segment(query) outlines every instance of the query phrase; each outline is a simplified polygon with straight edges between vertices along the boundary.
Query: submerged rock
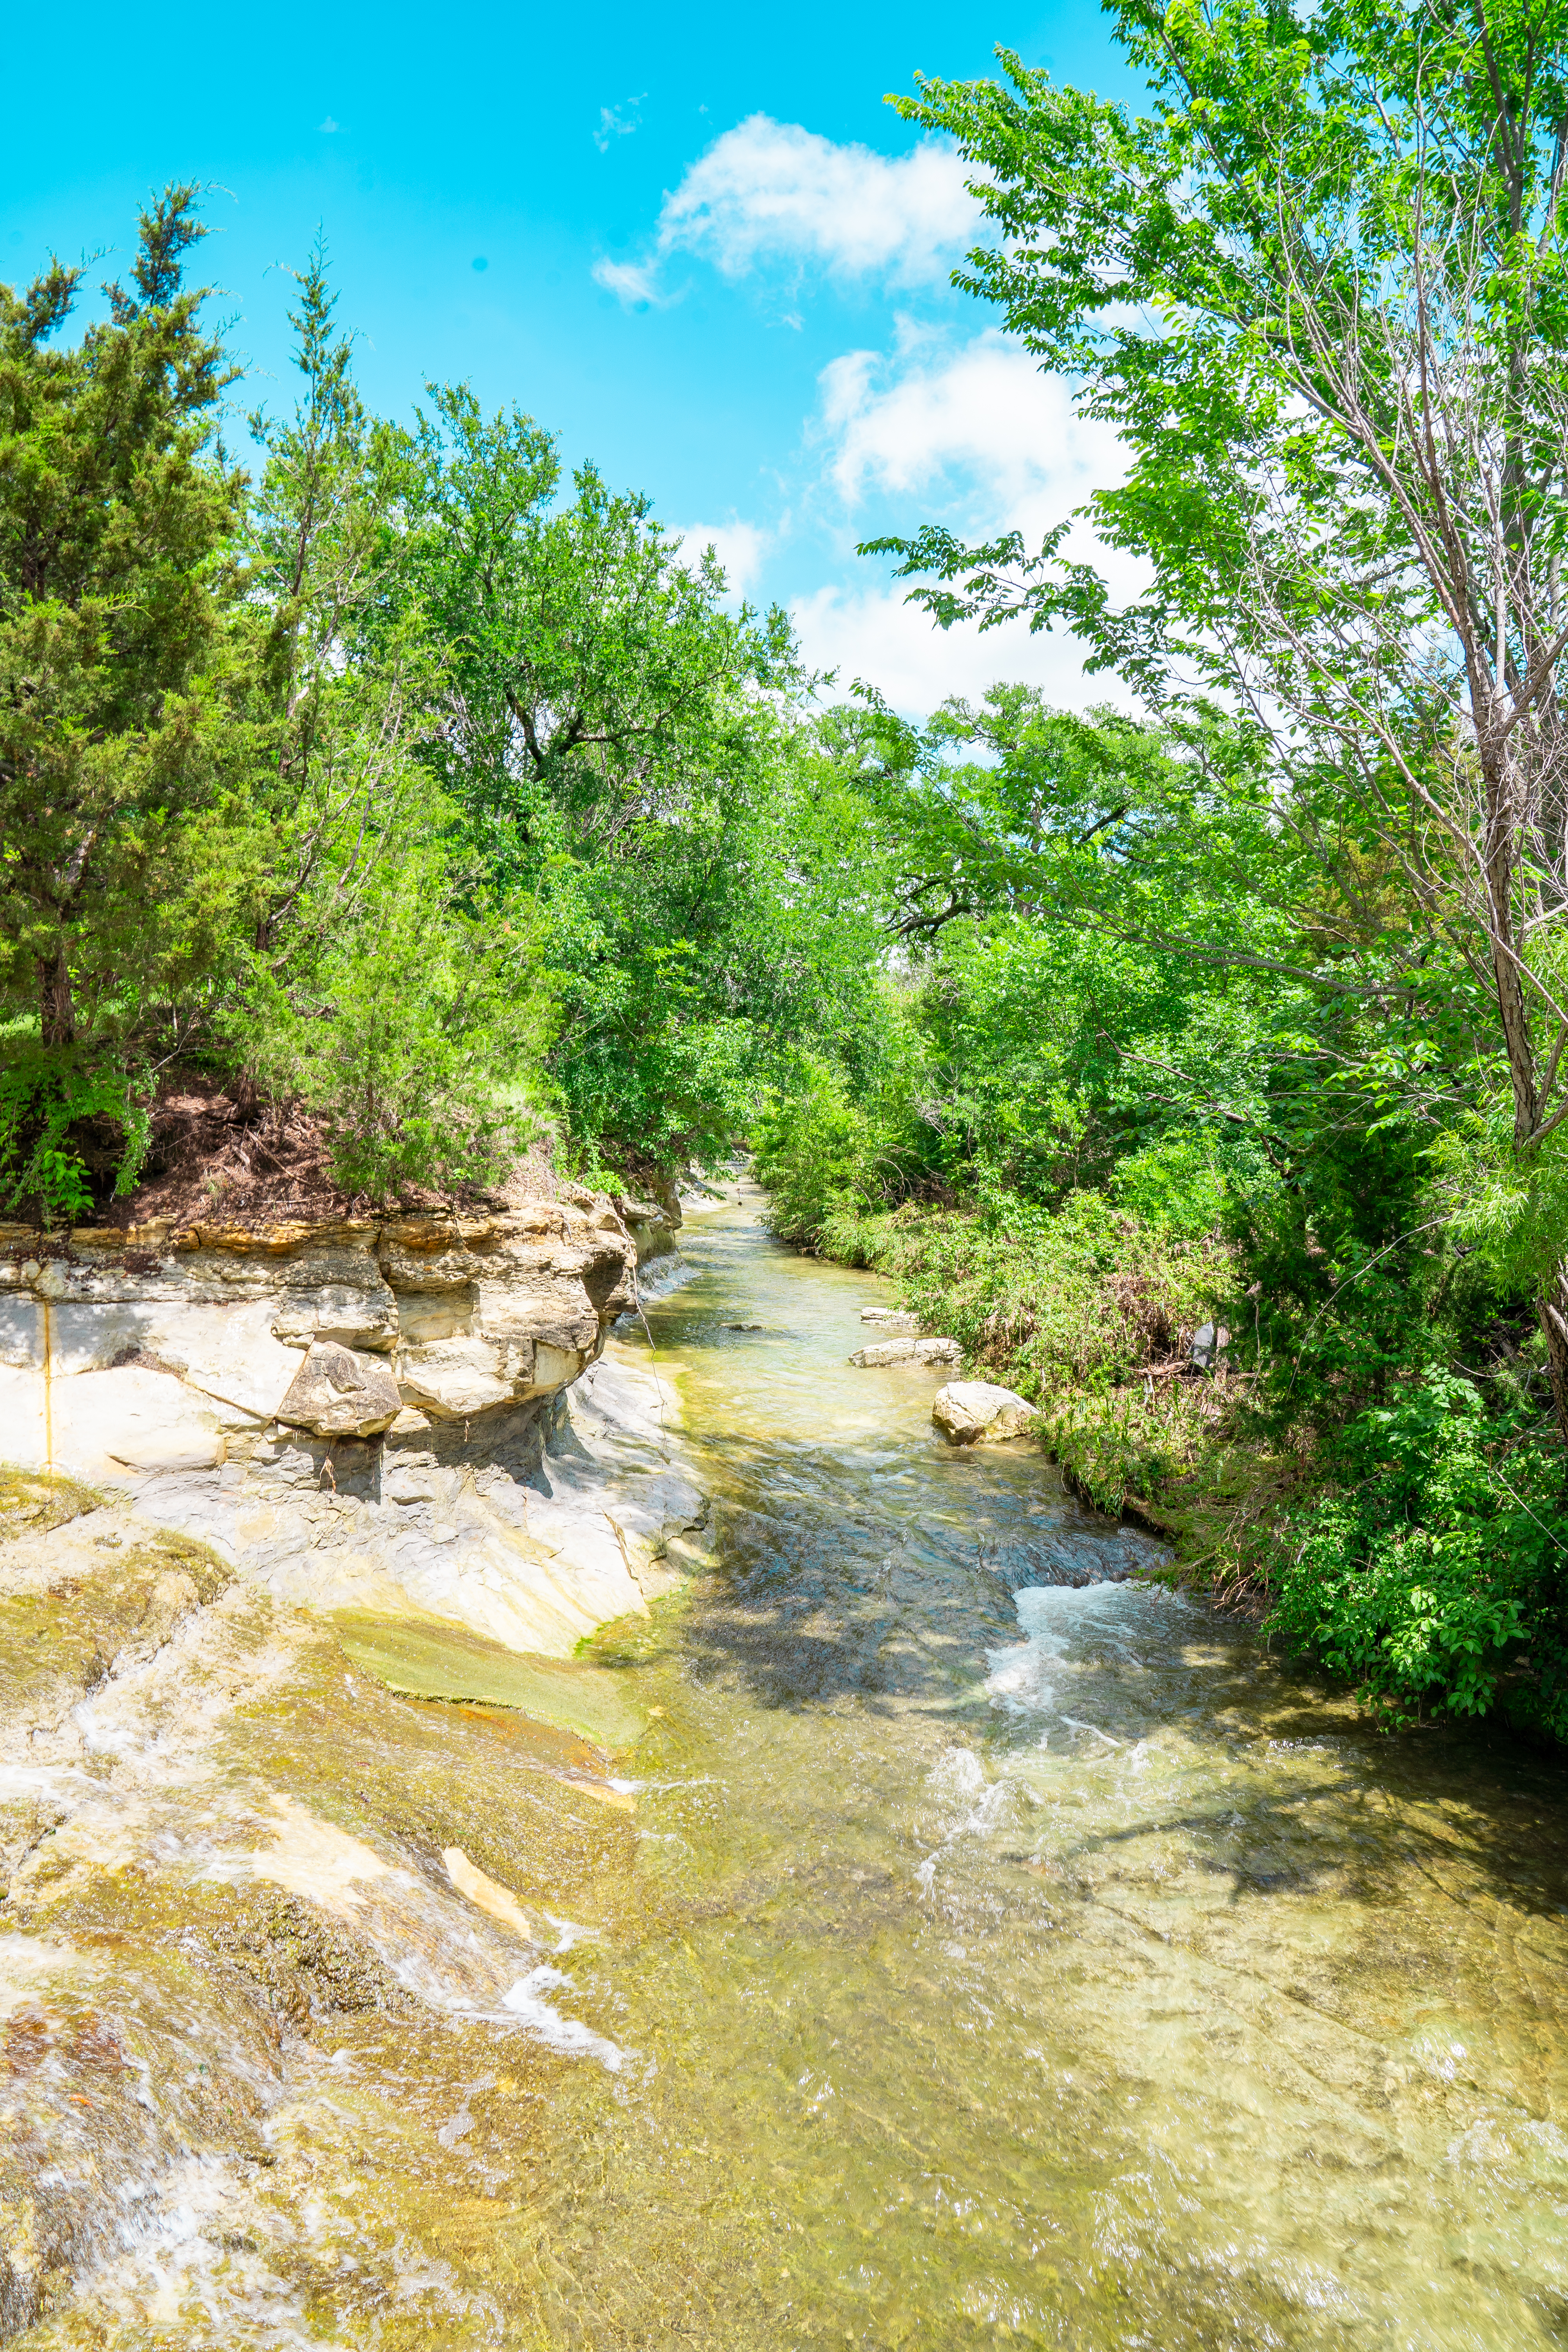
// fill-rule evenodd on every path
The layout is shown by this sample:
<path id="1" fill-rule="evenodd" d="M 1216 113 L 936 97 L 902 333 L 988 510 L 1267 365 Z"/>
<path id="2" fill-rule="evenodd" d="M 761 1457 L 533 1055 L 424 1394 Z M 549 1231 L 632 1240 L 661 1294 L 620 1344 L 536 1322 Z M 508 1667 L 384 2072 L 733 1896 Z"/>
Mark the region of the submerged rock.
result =
<path id="1" fill-rule="evenodd" d="M 932 1420 L 952 1444 L 997 1442 L 1021 1434 L 1036 1416 L 1036 1409 L 1013 1391 L 986 1381 L 963 1381 L 945 1384 L 933 1401 Z"/>
<path id="2" fill-rule="evenodd" d="M 912 1362 L 926 1364 L 958 1364 L 962 1360 L 962 1349 L 959 1342 L 952 1338 L 907 1336 L 874 1343 L 851 1354 L 848 1360 L 854 1365 L 864 1368 L 881 1368 Z"/>

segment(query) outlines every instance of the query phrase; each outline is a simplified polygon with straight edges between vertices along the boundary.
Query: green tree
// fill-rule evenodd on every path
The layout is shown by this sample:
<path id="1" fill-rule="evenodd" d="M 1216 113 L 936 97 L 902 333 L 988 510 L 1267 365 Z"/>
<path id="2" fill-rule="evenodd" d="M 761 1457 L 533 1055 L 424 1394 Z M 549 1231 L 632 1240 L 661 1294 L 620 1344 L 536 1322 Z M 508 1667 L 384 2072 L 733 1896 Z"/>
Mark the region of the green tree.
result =
<path id="1" fill-rule="evenodd" d="M 1342 0 L 1321 7 L 1115 0 L 1110 14 L 1155 102 L 1145 115 L 1067 88 L 1005 56 L 1007 85 L 931 83 L 902 111 L 958 139 L 1000 237 L 963 273 L 1043 360 L 1078 380 L 1086 412 L 1116 424 L 1131 453 L 1126 482 L 1089 502 L 1100 536 L 1148 563 L 1148 591 L 1119 611 L 1093 566 L 1065 560 L 1065 525 L 1031 556 L 1015 536 L 973 550 L 935 530 L 902 545 L 906 572 L 938 574 L 921 593 L 939 616 L 1065 622 L 1158 699 L 1170 701 L 1184 668 L 1219 685 L 1249 713 L 1268 746 L 1278 817 L 1352 919 L 1321 974 L 1373 1007 L 1447 990 L 1475 1020 L 1473 1049 L 1511 1097 L 1514 1150 L 1528 1161 L 1568 1111 L 1568 738 L 1558 685 L 1568 633 L 1559 579 L 1568 517 L 1568 15 L 1557 0 L 1388 6 Z M 1556 1254 L 1541 1270 L 1540 1309 L 1560 1424 L 1568 1433 L 1568 1278 Z"/>
<path id="2" fill-rule="evenodd" d="M 32 1007 L 44 1045 L 65 1049 L 108 1028 L 132 1033 L 149 1007 L 198 983 L 226 959 L 234 899 L 244 893 L 243 801 L 223 698 L 212 677 L 234 574 L 226 555 L 243 485 L 215 443 L 218 405 L 232 372 L 202 320 L 204 290 L 185 284 L 186 257 L 203 235 L 193 188 L 173 185 L 142 217 L 131 287 L 108 286 L 109 312 L 69 347 L 56 341 L 76 307 L 83 272 L 55 263 L 22 294 L 0 288 L 0 985 L 13 1008 Z"/>
<path id="3" fill-rule="evenodd" d="M 431 761 L 457 807 L 493 909 L 546 929 L 560 1022 L 551 1070 L 571 1132 L 584 1150 L 646 1154 L 665 1163 L 721 1150 L 745 1120 L 769 1038 L 814 1013 L 820 964 L 807 947 L 809 885 L 794 876 L 779 812 L 794 803 L 802 736 L 785 699 L 798 680 L 784 618 L 726 609 L 723 577 L 710 553 L 694 558 L 652 518 L 646 498 L 613 495 L 592 467 L 581 468 L 563 495 L 553 438 L 517 410 L 489 417 L 463 386 L 436 390 L 417 436 L 418 478 L 409 593 L 420 601 L 449 666 L 449 688 Z"/>

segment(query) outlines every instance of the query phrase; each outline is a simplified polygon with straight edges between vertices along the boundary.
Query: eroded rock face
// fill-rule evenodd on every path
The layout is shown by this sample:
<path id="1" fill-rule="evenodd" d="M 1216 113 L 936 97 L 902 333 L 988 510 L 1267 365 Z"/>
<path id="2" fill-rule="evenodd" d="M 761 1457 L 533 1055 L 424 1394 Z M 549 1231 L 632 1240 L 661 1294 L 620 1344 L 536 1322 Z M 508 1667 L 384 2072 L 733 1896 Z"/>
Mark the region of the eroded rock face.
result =
<path id="1" fill-rule="evenodd" d="M 676 1252 L 678 1245 L 677 1235 L 684 1219 L 679 1193 L 672 1180 L 651 1181 L 642 1192 L 616 1195 L 615 1205 L 636 1244 L 639 1266 Z"/>
<path id="2" fill-rule="evenodd" d="M 635 1244 L 607 1198 L 574 1188 L 568 1196 L 474 1215 L 421 1215 L 245 1228 L 151 1225 L 127 1233 L 80 1230 L 47 1246 L 20 1227 L 0 1227 L 0 1455 L 27 1466 L 51 1465 L 108 1481 L 155 1469 L 221 1467 L 237 1443 L 281 1422 L 325 1437 L 374 1435 L 407 1408 L 430 1420 L 458 1420 L 547 1399 L 594 1362 L 614 1318 L 631 1304 Z"/>
<path id="3" fill-rule="evenodd" d="M 946 1384 L 933 1400 L 932 1421 L 952 1444 L 963 1444 L 1006 1440 L 1021 1434 L 1036 1417 L 1036 1409 L 1013 1391 L 986 1381 L 962 1381 Z"/>
<path id="4" fill-rule="evenodd" d="M 71 1251 L 46 1258 L 29 1235 L 0 1263 L 0 1460 L 73 1473 L 204 1543 L 279 1600 L 311 1607 L 453 1619 L 512 1649 L 563 1656 L 605 1619 L 642 1611 L 676 1574 L 669 1563 L 706 1512 L 664 1429 L 668 1400 L 639 1368 L 601 1356 L 610 1324 L 630 1301 L 631 1240 L 607 1202 L 584 1192 L 564 1202 L 536 1201 L 485 1219 L 402 1219 L 374 1226 L 181 1237 L 74 1237 Z"/>

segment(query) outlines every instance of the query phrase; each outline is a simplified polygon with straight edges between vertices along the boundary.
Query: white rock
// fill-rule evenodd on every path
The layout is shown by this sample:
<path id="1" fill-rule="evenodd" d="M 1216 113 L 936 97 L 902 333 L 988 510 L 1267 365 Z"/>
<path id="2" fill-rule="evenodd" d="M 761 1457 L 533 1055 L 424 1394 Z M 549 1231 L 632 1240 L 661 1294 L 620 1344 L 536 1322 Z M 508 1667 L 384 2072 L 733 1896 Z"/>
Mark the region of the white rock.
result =
<path id="1" fill-rule="evenodd" d="M 905 1363 L 937 1364 L 957 1364 L 963 1360 L 961 1343 L 951 1338 L 906 1336 L 874 1343 L 850 1355 L 849 1362 L 861 1368 L 883 1368 Z"/>
<path id="2" fill-rule="evenodd" d="M 77 1234 L 69 1258 L 6 1258 L 14 1280 L 0 1299 L 0 1458 L 130 1490 L 151 1519 L 207 1541 L 247 1580 L 304 1607 L 434 1612 L 526 1651 L 563 1656 L 605 1619 L 638 1612 L 677 1579 L 706 1508 L 664 1426 L 673 1397 L 637 1365 L 598 1361 L 608 1331 L 631 1300 L 632 1241 L 606 1201 L 574 1187 L 563 1200 L 536 1199 L 470 1217 L 425 1215 L 314 1225 Z M 337 1359 L 351 1369 L 346 1388 L 318 1377 Z"/>
<path id="3" fill-rule="evenodd" d="M 215 1405 L 175 1377 L 128 1366 L 118 1370 L 95 1370 L 52 1383 L 49 1420 L 55 1457 L 93 1479 L 123 1479 L 125 1473 L 211 1470 L 223 1464 L 226 1449 L 223 1421 L 238 1422 L 241 1417 Z"/>
<path id="4" fill-rule="evenodd" d="M 932 1419 L 944 1436 L 956 1444 L 1002 1441 L 1021 1434 L 1036 1416 L 1036 1409 L 1011 1390 L 985 1381 L 959 1381 L 942 1386 L 933 1402 Z"/>

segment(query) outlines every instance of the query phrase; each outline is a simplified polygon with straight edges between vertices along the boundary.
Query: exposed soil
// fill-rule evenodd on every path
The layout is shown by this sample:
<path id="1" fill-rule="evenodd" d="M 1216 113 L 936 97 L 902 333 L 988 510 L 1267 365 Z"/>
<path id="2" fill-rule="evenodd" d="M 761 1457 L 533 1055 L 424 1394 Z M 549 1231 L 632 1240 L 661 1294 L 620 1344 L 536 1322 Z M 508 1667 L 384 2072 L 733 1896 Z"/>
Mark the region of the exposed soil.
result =
<path id="1" fill-rule="evenodd" d="M 324 1221 L 369 1213 L 377 1206 L 367 1195 L 347 1193 L 334 1180 L 324 1122 L 297 1105 L 273 1102 L 237 1084 L 228 1087 L 200 1073 L 175 1069 L 166 1075 L 153 1116 L 153 1139 L 142 1181 L 130 1195 L 100 1198 L 95 1221 L 121 1230 L 162 1219 L 179 1228 L 196 1223 L 252 1226 L 293 1220 Z M 399 1206 L 414 1210 L 502 1205 L 521 1198 L 557 1197 L 563 1187 L 545 1141 L 533 1147 L 500 1191 L 468 1187 L 449 1194 L 407 1185 L 399 1195 Z"/>

